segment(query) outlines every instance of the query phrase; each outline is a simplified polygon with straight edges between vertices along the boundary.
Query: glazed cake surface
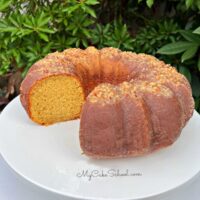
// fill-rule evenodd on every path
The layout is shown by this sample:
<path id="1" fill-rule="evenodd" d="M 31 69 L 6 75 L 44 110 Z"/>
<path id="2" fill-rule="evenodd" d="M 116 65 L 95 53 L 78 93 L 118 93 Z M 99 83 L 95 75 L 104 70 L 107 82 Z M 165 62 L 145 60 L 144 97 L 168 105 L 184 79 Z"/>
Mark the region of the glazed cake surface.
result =
<path id="1" fill-rule="evenodd" d="M 93 47 L 89 47 L 85 50 L 73 48 L 60 52 L 50 53 L 44 58 L 35 63 L 29 70 L 24 80 L 21 85 L 21 92 L 20 96 L 21 102 L 31 119 L 35 122 L 43 125 L 47 125 L 62 121 L 72 120 L 80 117 L 80 144 L 83 151 L 87 156 L 98 158 L 111 158 L 118 157 L 137 156 L 145 154 L 173 144 L 180 134 L 182 129 L 191 117 L 194 109 L 194 103 L 191 90 L 190 85 L 186 78 L 175 70 L 176 69 L 152 56 L 144 54 L 138 54 L 130 52 L 123 52 L 118 49 L 109 47 L 99 50 Z"/>

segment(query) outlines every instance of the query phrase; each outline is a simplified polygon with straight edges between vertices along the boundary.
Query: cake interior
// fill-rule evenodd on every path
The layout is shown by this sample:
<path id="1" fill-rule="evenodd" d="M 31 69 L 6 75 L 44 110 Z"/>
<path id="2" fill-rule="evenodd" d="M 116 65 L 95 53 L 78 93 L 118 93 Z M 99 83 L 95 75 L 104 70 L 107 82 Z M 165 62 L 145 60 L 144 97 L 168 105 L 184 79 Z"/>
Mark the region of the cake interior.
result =
<path id="1" fill-rule="evenodd" d="M 79 117 L 84 100 L 84 93 L 81 85 L 79 81 L 75 78 L 71 76 L 63 75 L 54 75 L 41 80 L 36 83 L 31 90 L 29 99 L 30 107 L 30 112 L 32 119 L 41 124 L 46 125 L 51 124 L 57 122 L 69 120 Z"/>

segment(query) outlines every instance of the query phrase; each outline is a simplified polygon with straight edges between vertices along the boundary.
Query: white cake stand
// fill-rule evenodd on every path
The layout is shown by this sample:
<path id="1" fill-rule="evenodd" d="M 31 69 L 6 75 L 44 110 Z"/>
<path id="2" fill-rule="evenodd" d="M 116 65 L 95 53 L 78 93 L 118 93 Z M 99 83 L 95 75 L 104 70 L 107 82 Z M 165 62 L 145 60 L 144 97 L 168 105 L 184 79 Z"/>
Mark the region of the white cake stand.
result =
<path id="1" fill-rule="evenodd" d="M 181 136 L 172 146 L 146 156 L 135 158 L 131 158 L 108 160 L 94 160 L 82 155 L 80 150 L 78 133 L 79 129 L 79 120 L 61 123 L 46 127 L 37 125 L 30 120 L 28 118 L 20 103 L 19 98 L 16 98 L 5 108 L 0 116 L 0 151 L 3 157 L 10 167 L 24 178 L 42 188 L 65 196 L 83 199 L 106 200 L 144 199 L 150 197 L 161 196 L 174 189 L 178 189 L 182 185 L 188 183 L 199 173 L 200 169 L 200 117 L 195 111 L 192 118 L 182 132 Z"/>

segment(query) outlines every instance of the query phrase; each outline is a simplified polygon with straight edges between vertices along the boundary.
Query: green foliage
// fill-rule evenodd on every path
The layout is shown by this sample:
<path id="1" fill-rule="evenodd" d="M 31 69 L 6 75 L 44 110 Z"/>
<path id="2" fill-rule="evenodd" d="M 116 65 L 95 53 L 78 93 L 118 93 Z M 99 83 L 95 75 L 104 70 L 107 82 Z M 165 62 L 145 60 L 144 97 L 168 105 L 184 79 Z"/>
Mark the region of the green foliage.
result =
<path id="1" fill-rule="evenodd" d="M 179 31 L 179 32 L 184 40 L 179 41 L 164 45 L 163 47 L 158 50 L 159 55 L 160 54 L 171 55 L 182 53 L 181 60 L 182 64 L 183 63 L 188 60 L 195 57 L 197 54 L 200 47 L 200 35 L 196 34 L 198 33 L 199 26 L 195 31 L 183 30 Z M 198 67 L 200 60 L 199 62 L 200 58 L 199 56 L 197 65 Z"/>
<path id="2" fill-rule="evenodd" d="M 171 55 L 180 53 L 185 52 L 182 54 L 181 61 L 183 62 L 194 57 L 197 52 L 199 47 L 200 47 L 200 36 L 199 36 L 191 31 L 187 30 L 188 31 L 184 30 L 180 31 L 180 33 L 183 37 L 186 40 L 184 41 L 180 41 L 171 43 L 164 46 L 158 50 L 158 53 L 162 54 Z"/>
<path id="3" fill-rule="evenodd" d="M 177 0 L 178 1 L 179 1 L 179 6 L 186 10 L 191 9 L 189 8 L 195 9 L 196 9 L 196 8 L 200 10 L 200 2 L 199 0 Z M 155 1 L 156 0 L 138 0 L 138 3 L 145 1 L 147 6 L 150 8 L 154 5 Z M 171 0 L 172 2 L 175 1 L 177 1 L 175 0 Z"/>
<path id="4" fill-rule="evenodd" d="M 200 34 L 200 27 L 196 28 L 193 32 L 193 33 L 198 34 Z"/>
<path id="5" fill-rule="evenodd" d="M 0 49 L 1 53 L 0 58 L 0 75 L 7 73 L 10 71 L 15 71 L 21 68 L 24 75 L 30 66 L 36 61 L 51 51 L 62 50 L 68 47 L 86 47 L 89 45 L 92 35 L 92 31 L 91 27 L 95 25 L 96 13 L 93 7 L 100 3 L 96 0 L 88 0 L 78 1 L 74 0 L 62 1 L 42 1 L 38 0 L 34 1 L 18 0 L 14 0 L 10 1 L 1 1 L 0 6 L 1 15 L 0 22 Z"/>
<path id="6" fill-rule="evenodd" d="M 133 40 L 128 31 L 126 24 L 122 24 L 122 19 L 114 21 L 105 25 L 96 22 L 97 18 L 95 10 L 92 8 L 100 3 L 96 0 L 85 0 L 79 1 L 75 0 L 61 1 L 42 1 L 38 0 L 36 1 L 12 0 L 16 4 L 15 9 L 6 1 L 0 4 L 0 8 L 2 9 L 2 16 L 0 19 L 0 39 L 2 42 L 0 45 L 1 56 L 0 54 L 0 75 L 7 73 L 14 70 L 15 72 L 19 67 L 23 71 L 23 75 L 25 75 L 30 66 L 39 59 L 46 55 L 49 52 L 58 50 L 61 51 L 66 48 L 71 47 L 80 47 L 84 48 L 90 45 L 95 45 L 100 48 L 107 46 L 111 46 L 123 49 L 124 50 L 133 50 Z"/>
<path id="7" fill-rule="evenodd" d="M 97 24 L 95 29 L 93 31 L 93 36 L 92 40 L 93 44 L 94 44 L 99 48 L 104 48 L 102 47 L 106 46 L 106 41 L 107 41 L 112 38 L 112 33 L 111 29 L 113 28 L 111 24 L 109 24 L 109 23 L 105 25 Z"/>
<path id="8" fill-rule="evenodd" d="M 177 35 L 179 28 L 178 24 L 176 23 L 172 20 L 164 20 L 159 21 L 151 21 L 143 28 L 137 33 L 135 40 L 134 47 L 134 51 L 139 52 L 143 52 L 155 55 L 157 51 L 157 49 L 164 45 L 167 42 L 171 42 L 176 40 L 178 36 Z"/>
<path id="9" fill-rule="evenodd" d="M 67 34 L 69 35 L 71 43 L 71 45 L 75 44 L 75 48 L 76 47 L 82 46 L 87 48 L 89 39 L 91 38 L 92 30 L 87 28 L 89 27 L 95 23 L 94 18 L 96 18 L 96 14 L 94 10 L 90 7 L 97 4 L 99 3 L 99 2 L 95 0 L 90 0 L 80 1 L 78 4 L 77 1 L 73 0 L 74 1 L 70 1 L 70 3 L 66 8 L 62 9 L 62 12 L 66 13 L 68 20 L 65 25 L 66 27 L 65 29 Z"/>
<path id="10" fill-rule="evenodd" d="M 2 11 L 8 7 L 12 2 L 12 0 L 1 0 L 0 5 L 0 11 Z"/>
<path id="11" fill-rule="evenodd" d="M 145 0 L 146 1 L 146 5 L 150 8 L 153 6 L 154 2 L 154 0 Z M 143 0 L 138 0 L 138 3 L 142 2 Z"/>
<path id="12" fill-rule="evenodd" d="M 200 1 L 198 0 L 185 0 L 185 3 L 186 9 L 192 8 L 195 9 L 196 8 L 200 10 Z"/>
<path id="13" fill-rule="evenodd" d="M 130 35 L 128 31 L 127 26 L 126 24 L 123 24 L 121 20 L 115 20 L 112 24 L 108 24 L 104 26 L 103 25 L 97 24 L 96 28 L 94 30 L 93 34 L 92 43 L 96 45 L 99 49 L 100 48 L 107 46 L 110 46 L 122 49 L 123 50 L 133 50 L 133 44 L 134 40 Z"/>

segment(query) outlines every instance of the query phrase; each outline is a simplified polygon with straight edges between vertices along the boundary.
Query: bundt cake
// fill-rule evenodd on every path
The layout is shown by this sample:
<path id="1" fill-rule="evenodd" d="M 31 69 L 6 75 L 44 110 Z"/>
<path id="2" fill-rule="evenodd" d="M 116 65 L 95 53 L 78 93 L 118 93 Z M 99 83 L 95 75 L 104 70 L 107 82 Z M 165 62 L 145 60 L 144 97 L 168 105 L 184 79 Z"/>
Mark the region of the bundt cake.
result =
<path id="1" fill-rule="evenodd" d="M 194 108 L 194 103 L 190 86 L 186 78 L 169 65 L 152 56 L 144 54 L 138 54 L 130 52 L 123 52 L 118 49 L 109 47 L 98 50 L 93 47 L 89 47 L 85 50 L 73 48 L 61 52 L 57 52 L 49 54 L 43 59 L 35 63 L 29 70 L 21 85 L 20 92 L 20 96 L 21 102 L 31 119 L 36 122 L 43 125 L 47 125 L 58 122 L 75 119 L 80 117 L 80 144 L 83 151 L 86 155 L 97 158 L 107 158 L 133 156 L 142 155 L 170 145 L 178 138 L 182 129 L 185 125 L 192 115 Z"/>

